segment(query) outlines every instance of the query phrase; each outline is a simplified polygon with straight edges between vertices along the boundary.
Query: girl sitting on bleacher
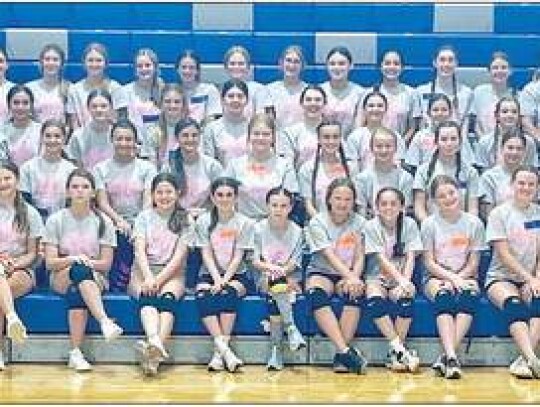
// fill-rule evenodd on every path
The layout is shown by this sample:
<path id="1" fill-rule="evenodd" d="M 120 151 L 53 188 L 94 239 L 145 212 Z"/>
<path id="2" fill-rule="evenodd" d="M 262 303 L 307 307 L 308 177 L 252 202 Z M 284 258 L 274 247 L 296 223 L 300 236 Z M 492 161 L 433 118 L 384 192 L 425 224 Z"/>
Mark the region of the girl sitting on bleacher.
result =
<path id="1" fill-rule="evenodd" d="M 391 187 L 384 187 L 378 191 L 375 200 L 377 216 L 366 222 L 364 232 L 365 239 L 366 267 L 365 277 L 366 285 L 366 313 L 373 319 L 375 324 L 389 343 L 389 368 L 398 371 L 407 370 L 414 373 L 418 370 L 420 361 L 416 354 L 404 346 L 412 319 L 413 303 L 416 292 L 412 279 L 416 253 L 422 251 L 422 244 L 417 224 L 413 219 L 404 215 L 405 207 L 405 197 L 399 190 Z M 395 314 L 395 320 L 391 319 Z"/>
<path id="2" fill-rule="evenodd" d="M 94 178 L 87 170 L 78 168 L 71 173 L 67 181 L 67 197 L 66 208 L 59 210 L 48 218 L 44 237 L 46 265 L 50 272 L 51 286 L 55 292 L 62 294 L 66 300 L 68 309 L 68 323 L 72 349 L 69 353 L 68 366 L 77 371 L 89 371 L 92 367 L 85 358 L 80 348 L 83 343 L 89 310 L 91 314 L 98 322 L 105 340 L 110 341 L 121 335 L 122 329 L 108 317 L 103 305 L 102 290 L 107 288 L 107 276 L 112 263 L 116 239 L 112 222 L 96 208 L 95 197 L 96 192 Z"/>
<path id="3" fill-rule="evenodd" d="M 110 94 L 111 114 L 111 120 L 115 120 L 117 115 L 120 117 L 126 117 L 127 113 L 127 102 L 121 85 L 116 81 L 107 77 L 106 72 L 108 61 L 108 55 L 106 47 L 102 44 L 93 42 L 88 45 L 83 52 L 83 64 L 87 76 L 69 87 L 66 109 L 69 119 L 69 124 L 73 130 L 91 123 L 93 118 L 89 108 L 88 100 L 91 93 L 97 90 L 108 92 Z"/>
<path id="4" fill-rule="evenodd" d="M 496 103 L 494 112 L 495 122 L 495 127 L 493 132 L 486 134 L 480 138 L 475 148 L 476 164 L 483 171 L 491 168 L 496 165 L 501 163 L 502 139 L 507 134 L 519 134 L 523 136 L 525 140 L 525 150 L 522 164 L 538 167 L 539 163 L 535 140 L 523 131 L 521 120 L 520 107 L 518 100 L 511 96 L 504 96 Z"/>
<path id="5" fill-rule="evenodd" d="M 414 204 L 414 212 L 417 220 L 421 222 L 430 214 L 435 210 L 434 205 L 429 199 L 428 192 L 433 179 L 439 174 L 444 174 L 454 177 L 458 183 L 464 208 L 469 212 L 476 215 L 478 214 L 478 175 L 476 170 L 465 162 L 462 155 L 462 138 L 459 126 L 456 122 L 451 121 L 447 121 L 438 125 L 435 131 L 435 141 L 436 149 L 429 161 L 419 167 L 415 175 L 413 184 Z"/>
<path id="6" fill-rule="evenodd" d="M 301 167 L 298 174 L 298 179 L 301 196 L 305 199 L 306 214 L 308 219 L 314 217 L 325 208 L 325 198 L 329 184 L 335 179 L 345 177 L 352 179 L 358 171 L 356 163 L 352 161 L 347 161 L 344 152 L 342 126 L 338 121 L 332 120 L 323 120 L 316 128 L 318 144 L 314 158 L 305 162 Z"/>
<path id="7" fill-rule="evenodd" d="M 7 54 L 3 48 L 0 48 L 0 125 L 5 122 L 8 118 L 8 105 L 6 101 L 8 92 L 15 84 L 6 79 L 6 75 L 8 68 L 8 59 Z"/>
<path id="8" fill-rule="evenodd" d="M 9 91 L 7 95 L 7 101 L 9 113 L 9 120 L 0 125 L 0 158 L 10 160 L 19 167 L 24 163 L 39 154 L 40 129 L 41 125 L 35 121 L 33 116 L 34 102 L 34 98 L 32 92 L 26 86 L 20 85 L 14 85 Z"/>
<path id="9" fill-rule="evenodd" d="M 288 218 L 293 206 L 294 198 L 292 192 L 280 186 L 269 190 L 266 196 L 266 203 L 268 207 L 268 217 L 257 222 L 254 227 L 254 246 L 253 265 L 261 274 L 259 280 L 259 286 L 266 295 L 268 305 L 271 351 L 267 366 L 269 370 L 283 370 L 283 332 L 287 333 L 289 347 L 292 352 L 307 346 L 294 321 L 292 306 L 290 298 L 290 292 L 302 291 L 299 284 L 302 278 L 300 270 L 304 240 L 302 229 Z"/>
<path id="10" fill-rule="evenodd" d="M 307 84 L 301 78 L 303 68 L 305 67 L 305 59 L 302 49 L 296 45 L 289 45 L 281 54 L 279 60 L 279 68 L 283 75 L 282 79 L 270 83 L 266 85 L 267 91 L 269 96 L 270 104 L 274 113 L 276 121 L 276 125 L 279 131 L 301 122 L 303 115 L 303 110 L 300 105 L 302 102 L 302 95 Z"/>
<path id="11" fill-rule="evenodd" d="M 179 204 L 178 199 L 180 192 L 178 178 L 170 173 L 161 173 L 154 177 L 151 184 L 152 206 L 140 212 L 135 221 L 133 230 L 135 261 L 132 278 L 129 287 L 130 294 L 138 299 L 140 316 L 146 339 L 138 342 L 138 349 L 142 354 L 142 371 L 149 376 L 157 374 L 160 362 L 170 357 L 163 344 L 170 336 L 173 328 L 175 307 L 184 292 L 185 265 L 189 247 L 193 242 L 193 228 L 189 221 L 187 213 Z"/>
<path id="12" fill-rule="evenodd" d="M 36 119 L 41 123 L 51 119 L 67 123 L 66 106 L 68 92 L 70 84 L 63 76 L 63 70 L 65 62 L 65 54 L 63 49 L 56 43 L 45 45 L 40 52 L 39 59 L 39 67 L 42 77 L 26 84 L 32 92 L 35 99 L 34 103 Z"/>
<path id="13" fill-rule="evenodd" d="M 421 231 L 424 248 L 424 257 L 425 273 L 423 282 L 425 294 L 434 307 L 439 337 L 444 353 L 438 357 L 432 367 L 438 374 L 450 379 L 460 378 L 462 374 L 457 352 L 462 341 L 470 327 L 477 307 L 480 290 L 478 283 L 480 252 L 485 249 L 484 229 L 482 223 L 477 217 L 462 210 L 459 185 L 455 179 L 447 175 L 437 175 L 430 185 L 430 194 L 439 210 L 425 219 L 422 224 Z"/>
<path id="14" fill-rule="evenodd" d="M 333 362 L 334 372 L 353 372 L 359 374 L 365 373 L 367 361 L 360 351 L 351 345 L 359 323 L 361 300 L 365 291 L 365 285 L 362 279 L 364 264 L 364 250 L 363 234 L 365 219 L 354 211 L 356 196 L 354 185 L 349 178 L 336 178 L 329 184 L 326 196 L 326 210 L 319 213 L 310 220 L 306 230 L 306 237 L 312 256 L 307 272 L 306 290 L 318 327 L 334 344 L 336 351 Z M 341 315 L 338 319 L 331 307 L 331 298 L 334 293 L 343 299 L 344 303 Z"/>
<path id="15" fill-rule="evenodd" d="M 179 81 L 182 91 L 186 98 L 187 112 L 188 116 L 201 124 L 220 116 L 222 113 L 222 108 L 218 89 L 214 84 L 201 82 L 201 65 L 200 60 L 193 50 L 185 50 L 178 58 L 175 67 L 180 80 Z"/>
<path id="16" fill-rule="evenodd" d="M 196 290 L 198 308 L 203 323 L 214 340 L 214 353 L 208 365 L 209 371 L 219 371 L 226 369 L 230 372 L 235 372 L 244 362 L 236 356 L 229 344 L 235 321 L 238 307 L 242 298 L 253 284 L 247 275 L 245 260 L 247 252 L 253 249 L 253 221 L 235 210 L 238 193 L 238 182 L 232 178 L 220 177 L 212 182 L 211 189 L 212 209 L 199 216 L 196 223 L 196 246 L 201 248 L 203 261 Z"/>
<path id="17" fill-rule="evenodd" d="M 3 349 L 4 316 L 7 322 L 7 336 L 17 342 L 23 342 L 27 335 L 25 327 L 19 318 L 14 308 L 13 299 L 22 296 L 31 291 L 35 284 L 35 277 L 33 269 L 37 254 L 39 240 L 43 234 L 43 223 L 37 211 L 25 201 L 18 189 L 19 173 L 16 165 L 8 161 L 0 160 L 0 167 L 0 319 L 0 370 L 4 370 L 5 364 Z"/>
<path id="18" fill-rule="evenodd" d="M 393 131 L 384 127 L 380 127 L 373 130 L 369 144 L 371 152 L 373 156 L 373 165 L 365 169 L 356 176 L 353 180 L 356 188 L 358 209 L 359 213 L 367 218 L 371 218 L 374 214 L 376 206 L 375 201 L 378 191 L 384 187 L 391 187 L 399 190 L 403 194 L 405 201 L 405 209 L 407 213 L 412 207 L 412 188 L 413 178 L 410 173 L 403 169 L 396 163 L 397 139 L 398 135 Z"/>
<path id="19" fill-rule="evenodd" d="M 540 358 L 534 352 L 540 341 L 540 255 L 539 239 L 540 231 L 540 206 L 534 202 L 537 198 L 539 181 L 537 169 L 520 165 L 512 174 L 513 197 L 492 210 L 489 215 L 486 230 L 486 239 L 492 246 L 493 254 L 486 278 L 485 284 L 488 297 L 500 312 L 508 325 L 510 333 L 518 349 L 520 356 L 510 365 L 510 372 L 516 376 L 526 378 L 540 378 Z"/>
<path id="20" fill-rule="evenodd" d="M 63 147 L 67 138 L 66 127 L 63 122 L 52 119 L 46 121 L 41 127 L 40 154 L 26 162 L 20 167 L 20 189 L 26 200 L 38 210 L 44 220 L 53 213 L 65 206 L 66 190 L 65 186 L 69 174 L 76 168 L 74 164 L 63 157 Z"/>
<path id="21" fill-rule="evenodd" d="M 87 99 L 87 106 L 91 119 L 88 123 L 76 129 L 72 134 L 66 147 L 66 152 L 68 157 L 76 162 L 77 165 L 91 172 L 98 163 L 112 157 L 114 153 L 114 150 L 111 138 L 112 118 L 113 112 L 112 108 L 113 102 L 111 94 L 105 90 L 97 89 L 90 92 Z"/>

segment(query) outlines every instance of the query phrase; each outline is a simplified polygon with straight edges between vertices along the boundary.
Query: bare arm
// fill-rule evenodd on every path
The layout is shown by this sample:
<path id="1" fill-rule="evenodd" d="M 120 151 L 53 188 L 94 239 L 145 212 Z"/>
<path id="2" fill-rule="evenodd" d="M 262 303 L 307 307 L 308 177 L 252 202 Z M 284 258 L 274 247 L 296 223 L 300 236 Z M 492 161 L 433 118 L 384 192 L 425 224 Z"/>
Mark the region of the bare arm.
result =
<path id="1" fill-rule="evenodd" d="M 419 222 L 423 222 L 428 216 L 427 209 L 427 196 L 426 192 L 419 190 L 414 190 L 414 212 L 415 216 Z"/>

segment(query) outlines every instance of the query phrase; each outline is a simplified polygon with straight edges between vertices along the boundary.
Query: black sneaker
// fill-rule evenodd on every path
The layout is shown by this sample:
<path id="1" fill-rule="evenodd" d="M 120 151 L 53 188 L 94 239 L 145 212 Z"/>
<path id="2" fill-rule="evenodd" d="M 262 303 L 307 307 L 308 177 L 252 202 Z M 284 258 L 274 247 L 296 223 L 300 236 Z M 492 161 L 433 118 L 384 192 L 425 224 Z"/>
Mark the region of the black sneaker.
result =
<path id="1" fill-rule="evenodd" d="M 347 367 L 345 365 L 343 360 L 345 354 L 343 353 L 337 353 L 334 355 L 333 364 L 333 371 L 336 373 L 348 373 L 349 371 Z"/>
<path id="2" fill-rule="evenodd" d="M 439 377 L 444 377 L 446 373 L 447 358 L 446 355 L 439 355 L 436 360 L 432 365 L 431 367 Z"/>
<path id="3" fill-rule="evenodd" d="M 367 359 L 360 350 L 354 347 L 350 347 L 350 351 L 351 351 L 355 354 L 356 354 L 358 364 L 359 362 L 360 369 L 359 374 L 366 374 L 366 372 L 368 365 L 368 361 Z"/>
<path id="4" fill-rule="evenodd" d="M 462 377 L 462 373 L 460 364 L 457 358 L 449 358 L 446 365 L 446 370 L 445 377 L 448 379 L 459 379 Z"/>

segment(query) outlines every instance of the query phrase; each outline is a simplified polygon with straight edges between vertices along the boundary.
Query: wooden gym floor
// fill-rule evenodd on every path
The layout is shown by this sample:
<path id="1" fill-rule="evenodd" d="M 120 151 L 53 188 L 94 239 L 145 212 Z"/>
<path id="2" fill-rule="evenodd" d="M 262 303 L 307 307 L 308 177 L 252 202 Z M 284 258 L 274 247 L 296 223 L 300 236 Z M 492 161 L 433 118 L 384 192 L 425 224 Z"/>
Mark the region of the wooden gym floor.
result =
<path id="1" fill-rule="evenodd" d="M 520 403 L 540 404 L 540 380 L 520 380 L 513 377 L 502 367 L 464 368 L 464 377 L 460 380 L 449 381 L 435 376 L 430 368 L 423 366 L 419 374 L 392 373 L 381 367 L 371 367 L 366 376 L 333 373 L 329 367 L 307 366 L 288 367 L 282 372 L 267 372 L 262 365 L 245 366 L 242 373 L 209 373 L 204 366 L 185 365 L 165 366 L 157 377 L 145 378 L 137 365 L 113 364 L 95 364 L 93 373 L 75 373 L 62 364 L 40 363 L 12 363 L 5 372 L 0 372 L 0 404 L 17 403 L 123 403 L 272 403 L 495 403 L 499 404 Z"/>

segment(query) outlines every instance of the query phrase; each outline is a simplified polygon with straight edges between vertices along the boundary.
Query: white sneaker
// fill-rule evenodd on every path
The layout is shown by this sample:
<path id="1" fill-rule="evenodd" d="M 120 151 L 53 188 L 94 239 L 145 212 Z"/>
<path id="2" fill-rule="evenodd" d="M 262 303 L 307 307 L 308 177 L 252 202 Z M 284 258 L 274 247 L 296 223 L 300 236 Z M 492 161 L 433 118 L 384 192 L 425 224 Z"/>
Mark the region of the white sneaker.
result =
<path id="1" fill-rule="evenodd" d="M 92 370 L 91 364 L 87 361 L 82 353 L 79 348 L 75 348 L 69 352 L 69 356 L 68 367 L 73 369 L 78 372 L 87 372 Z"/>
<path id="2" fill-rule="evenodd" d="M 27 337 L 26 328 L 20 319 L 16 316 L 7 319 L 7 336 L 15 342 L 18 343 L 23 343 Z"/>
<path id="3" fill-rule="evenodd" d="M 211 359 L 208 365 L 208 370 L 211 371 L 217 372 L 218 371 L 223 371 L 225 368 L 223 360 L 218 350 L 215 350 Z"/>
<path id="4" fill-rule="evenodd" d="M 123 332 L 123 329 L 115 323 L 109 318 L 104 318 L 101 322 L 100 327 L 105 340 L 108 342 L 118 338 Z"/>
<path id="5" fill-rule="evenodd" d="M 298 329 L 293 323 L 287 327 L 286 332 L 287 330 L 287 335 L 290 351 L 296 351 L 303 348 L 307 346 L 306 342 L 302 335 Z"/>
<path id="6" fill-rule="evenodd" d="M 4 354 L 2 349 L 0 349 L 0 371 L 4 371 L 6 368 L 4 357 Z"/>
<path id="7" fill-rule="evenodd" d="M 145 375 L 149 375 L 149 354 L 148 349 L 149 347 L 147 342 L 143 340 L 138 340 L 135 345 L 135 350 L 139 353 L 140 357 L 140 362 L 141 368 L 143 372 Z"/>
<path id="8" fill-rule="evenodd" d="M 240 366 L 241 367 L 244 364 L 242 360 L 236 356 L 234 352 L 229 348 L 227 348 L 227 350 L 221 355 L 225 363 L 225 365 L 226 369 L 230 372 L 236 372 Z"/>
<path id="9" fill-rule="evenodd" d="M 525 379 L 533 379 L 533 374 L 531 370 L 527 364 L 526 360 L 520 355 L 510 364 L 509 368 L 509 372 L 514 376 L 518 378 Z"/>
<path id="10" fill-rule="evenodd" d="M 418 357 L 410 352 L 409 350 L 405 349 L 404 351 L 400 351 L 392 350 L 392 352 L 396 354 L 396 358 L 398 362 L 406 366 L 409 371 L 413 373 L 419 370 L 420 361 Z"/>
<path id="11" fill-rule="evenodd" d="M 160 337 L 157 335 L 149 338 L 148 337 L 148 342 L 150 357 L 153 358 L 158 358 L 158 357 L 164 360 L 169 358 L 169 355 L 164 346 L 162 342 Z"/>

